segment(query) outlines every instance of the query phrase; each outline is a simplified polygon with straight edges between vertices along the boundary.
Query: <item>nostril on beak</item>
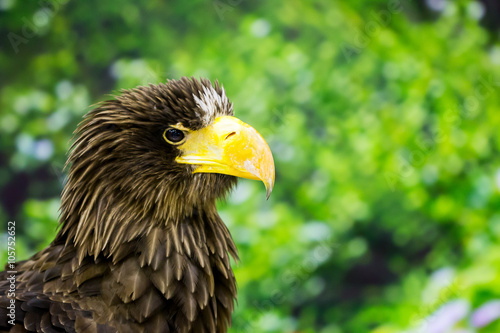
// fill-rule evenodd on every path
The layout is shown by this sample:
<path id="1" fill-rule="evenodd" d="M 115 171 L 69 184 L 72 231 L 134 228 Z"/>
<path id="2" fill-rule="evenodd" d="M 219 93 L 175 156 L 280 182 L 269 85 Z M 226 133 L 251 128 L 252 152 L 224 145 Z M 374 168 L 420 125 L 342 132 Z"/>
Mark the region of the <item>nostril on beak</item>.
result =
<path id="1" fill-rule="evenodd" d="M 236 134 L 236 132 L 232 132 L 230 133 L 226 136 L 224 140 L 226 140 L 230 138 L 231 137 Z"/>

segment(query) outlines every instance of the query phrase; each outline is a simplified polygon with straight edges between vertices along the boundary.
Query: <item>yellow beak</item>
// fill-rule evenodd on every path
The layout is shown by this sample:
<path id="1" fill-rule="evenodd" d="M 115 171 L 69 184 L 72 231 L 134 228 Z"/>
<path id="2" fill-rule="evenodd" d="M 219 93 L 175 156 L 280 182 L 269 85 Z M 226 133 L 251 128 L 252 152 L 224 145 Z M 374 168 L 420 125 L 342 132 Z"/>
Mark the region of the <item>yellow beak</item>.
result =
<path id="1" fill-rule="evenodd" d="M 234 117 L 228 116 L 220 116 L 210 125 L 197 131 L 187 133 L 185 142 L 178 147 L 183 154 L 175 159 L 179 163 L 197 165 L 193 173 L 216 173 L 263 181 L 267 191 L 268 199 L 274 186 L 275 174 L 274 161 L 269 147 L 263 138 L 254 128 Z"/>

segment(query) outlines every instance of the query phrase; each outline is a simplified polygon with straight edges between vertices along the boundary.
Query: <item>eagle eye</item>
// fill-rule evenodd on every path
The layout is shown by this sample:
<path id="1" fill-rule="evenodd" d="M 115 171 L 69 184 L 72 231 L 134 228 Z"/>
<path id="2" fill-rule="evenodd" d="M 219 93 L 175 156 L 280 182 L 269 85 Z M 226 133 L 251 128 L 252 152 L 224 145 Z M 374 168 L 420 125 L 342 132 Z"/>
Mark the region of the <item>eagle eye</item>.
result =
<path id="1" fill-rule="evenodd" d="M 181 144 L 184 140 L 185 136 L 184 132 L 178 129 L 172 128 L 168 128 L 164 133 L 164 138 L 168 143 L 172 144 L 177 145 Z"/>

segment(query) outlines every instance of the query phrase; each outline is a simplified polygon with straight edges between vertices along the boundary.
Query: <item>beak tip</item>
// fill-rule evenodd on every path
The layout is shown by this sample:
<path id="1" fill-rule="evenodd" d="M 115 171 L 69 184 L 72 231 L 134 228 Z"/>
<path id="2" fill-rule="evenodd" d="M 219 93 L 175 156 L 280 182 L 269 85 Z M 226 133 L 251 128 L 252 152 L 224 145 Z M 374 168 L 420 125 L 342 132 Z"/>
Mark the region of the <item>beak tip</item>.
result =
<path id="1" fill-rule="evenodd" d="M 267 183 L 266 186 L 266 200 L 269 200 L 269 198 L 272 192 L 273 188 L 273 186 L 267 186 Z"/>

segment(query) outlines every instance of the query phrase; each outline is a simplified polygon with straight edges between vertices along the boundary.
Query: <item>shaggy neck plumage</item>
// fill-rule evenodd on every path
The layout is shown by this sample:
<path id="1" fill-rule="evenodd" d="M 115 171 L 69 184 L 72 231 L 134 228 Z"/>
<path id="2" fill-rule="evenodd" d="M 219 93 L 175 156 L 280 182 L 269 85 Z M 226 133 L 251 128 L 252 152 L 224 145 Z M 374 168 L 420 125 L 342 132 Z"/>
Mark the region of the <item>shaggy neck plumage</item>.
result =
<path id="1" fill-rule="evenodd" d="M 62 199 L 61 213 L 62 227 L 57 238 L 64 238 L 66 242 L 71 242 L 78 250 L 79 257 L 82 258 L 88 255 L 96 257 L 100 254 L 111 257 L 115 256 L 121 245 L 137 241 L 145 237 L 155 229 L 164 230 L 165 234 L 174 232 L 178 226 L 186 221 L 194 221 L 193 227 L 200 228 L 221 229 L 225 234 L 227 229 L 217 213 L 214 199 L 209 202 L 200 202 L 196 200 L 169 200 L 169 196 L 164 191 L 165 186 L 160 185 L 152 193 L 133 193 L 125 188 L 110 188 L 96 186 L 81 184 L 73 184 L 69 181 L 65 188 Z M 231 244 L 228 248 L 234 248 L 230 237 Z"/>
<path id="2" fill-rule="evenodd" d="M 89 260 L 98 264 L 104 258 L 110 258 L 118 271 L 140 277 L 141 285 L 156 287 L 142 289 L 119 279 L 119 284 L 109 286 L 122 302 L 123 308 L 117 308 L 113 315 L 119 332 L 122 319 L 133 317 L 140 322 L 154 321 L 156 310 L 163 321 L 154 331 L 186 332 L 226 332 L 230 323 L 236 295 L 236 281 L 230 265 L 230 256 L 238 260 L 237 251 L 229 231 L 216 212 L 215 200 L 201 202 L 188 196 L 183 200 L 175 201 L 166 196 L 160 183 L 153 192 L 143 193 L 139 190 L 132 194 L 127 186 L 108 188 L 83 182 L 76 182 L 79 167 L 77 162 L 73 167 L 63 194 L 61 218 L 63 225 L 55 242 L 63 242 L 76 249 L 76 260 L 83 266 L 88 265 Z M 162 295 L 156 303 L 148 303 L 134 315 L 128 312 L 134 309 L 125 305 Z M 77 282 L 80 264 L 73 267 Z M 100 320 L 99 314 L 95 314 L 97 320 L 107 321 L 106 313 Z M 113 297 L 108 299 L 103 296 L 103 302 L 112 302 Z"/>

